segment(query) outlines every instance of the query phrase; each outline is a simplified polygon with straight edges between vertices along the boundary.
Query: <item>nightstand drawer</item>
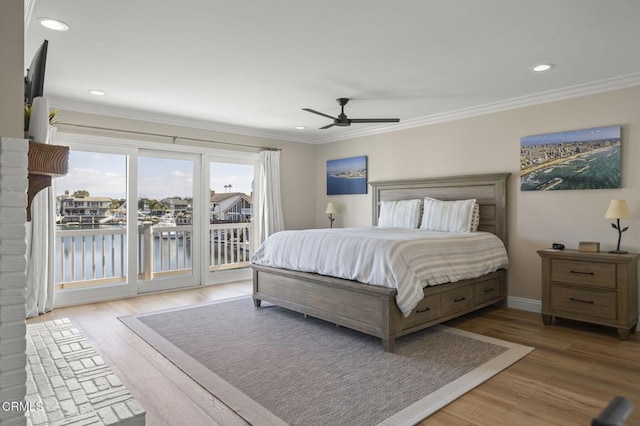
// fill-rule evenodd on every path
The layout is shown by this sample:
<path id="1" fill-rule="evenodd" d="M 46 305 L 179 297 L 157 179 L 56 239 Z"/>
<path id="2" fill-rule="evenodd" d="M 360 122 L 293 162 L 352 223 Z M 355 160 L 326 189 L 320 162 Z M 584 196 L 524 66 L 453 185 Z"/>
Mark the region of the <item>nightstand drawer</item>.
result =
<path id="1" fill-rule="evenodd" d="M 616 265 L 612 263 L 593 262 L 561 259 L 551 259 L 551 280 L 559 282 L 571 283 L 588 286 L 608 288 L 616 288 Z"/>
<path id="2" fill-rule="evenodd" d="M 560 311 L 615 320 L 617 317 L 617 293 L 612 291 L 601 291 L 555 285 L 553 285 L 551 291 L 551 307 L 561 317 Z"/>
<path id="3" fill-rule="evenodd" d="M 441 315 L 441 294 L 434 294 L 436 295 L 427 296 L 419 302 L 417 306 L 413 310 L 408 318 L 402 317 L 402 329 L 404 330 L 414 326 L 420 325 L 433 319 L 438 319 Z"/>
<path id="4" fill-rule="evenodd" d="M 445 315 L 469 308 L 474 306 L 474 286 L 466 286 L 455 290 L 445 292 L 442 296 L 442 306 L 443 314 Z"/>

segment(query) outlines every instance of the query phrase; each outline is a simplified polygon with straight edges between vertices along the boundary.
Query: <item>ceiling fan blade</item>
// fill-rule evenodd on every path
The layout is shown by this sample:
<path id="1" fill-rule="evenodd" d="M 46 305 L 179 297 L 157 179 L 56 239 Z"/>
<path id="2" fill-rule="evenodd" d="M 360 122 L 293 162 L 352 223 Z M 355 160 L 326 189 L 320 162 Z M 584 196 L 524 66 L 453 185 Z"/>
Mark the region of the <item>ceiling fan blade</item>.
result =
<path id="1" fill-rule="evenodd" d="M 394 122 L 398 122 L 401 120 L 398 118 L 374 118 L 370 119 L 350 119 L 352 123 L 375 123 Z"/>
<path id="2" fill-rule="evenodd" d="M 334 126 L 334 124 L 330 124 L 325 126 L 324 126 L 318 129 L 327 129 Z"/>
<path id="3" fill-rule="evenodd" d="M 329 115 L 319 112 L 309 108 L 303 108 L 303 110 L 309 112 L 323 116 L 334 120 L 337 118 Z"/>

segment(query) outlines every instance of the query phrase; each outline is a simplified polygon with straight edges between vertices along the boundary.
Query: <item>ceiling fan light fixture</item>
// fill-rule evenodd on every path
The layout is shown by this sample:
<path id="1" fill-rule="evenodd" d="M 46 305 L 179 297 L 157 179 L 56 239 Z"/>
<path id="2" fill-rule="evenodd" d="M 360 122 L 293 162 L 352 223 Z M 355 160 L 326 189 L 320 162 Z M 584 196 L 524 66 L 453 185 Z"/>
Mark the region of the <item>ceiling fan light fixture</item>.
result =
<path id="1" fill-rule="evenodd" d="M 533 71 L 536 72 L 542 72 L 547 71 L 554 67 L 554 65 L 552 64 L 540 64 L 533 67 L 532 68 Z"/>
<path id="2" fill-rule="evenodd" d="M 51 18 L 41 18 L 40 20 L 40 24 L 46 28 L 56 31 L 67 31 L 69 30 L 69 26 L 65 23 L 59 20 Z"/>

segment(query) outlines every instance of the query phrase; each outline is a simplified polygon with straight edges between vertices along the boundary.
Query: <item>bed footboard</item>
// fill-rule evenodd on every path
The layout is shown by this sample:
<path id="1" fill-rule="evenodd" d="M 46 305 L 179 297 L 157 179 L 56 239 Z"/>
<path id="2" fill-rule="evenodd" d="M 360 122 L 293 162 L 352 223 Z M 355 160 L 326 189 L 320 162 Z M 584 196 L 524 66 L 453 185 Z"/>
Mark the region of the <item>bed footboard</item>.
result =
<path id="1" fill-rule="evenodd" d="M 396 290 L 391 288 L 377 287 L 331 277 L 288 270 L 253 265 L 253 293 L 254 305 L 259 306 L 262 300 L 308 315 L 382 338 L 386 351 L 393 351 L 393 330 L 397 329 L 401 318 L 401 314 L 395 303 Z"/>

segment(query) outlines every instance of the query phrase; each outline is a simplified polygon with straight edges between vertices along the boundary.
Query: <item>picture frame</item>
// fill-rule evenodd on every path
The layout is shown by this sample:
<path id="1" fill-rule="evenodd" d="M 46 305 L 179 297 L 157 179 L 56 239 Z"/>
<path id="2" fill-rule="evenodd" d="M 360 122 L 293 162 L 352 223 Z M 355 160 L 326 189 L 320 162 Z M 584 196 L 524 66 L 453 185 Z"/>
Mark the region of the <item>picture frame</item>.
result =
<path id="1" fill-rule="evenodd" d="M 327 161 L 326 171 L 327 195 L 360 194 L 367 194 L 367 172 L 367 156 L 358 156 Z"/>
<path id="2" fill-rule="evenodd" d="M 616 189 L 622 187 L 621 176 L 621 125 L 609 126 L 521 137 L 520 176 L 520 191 L 576 190 L 581 189 Z"/>

